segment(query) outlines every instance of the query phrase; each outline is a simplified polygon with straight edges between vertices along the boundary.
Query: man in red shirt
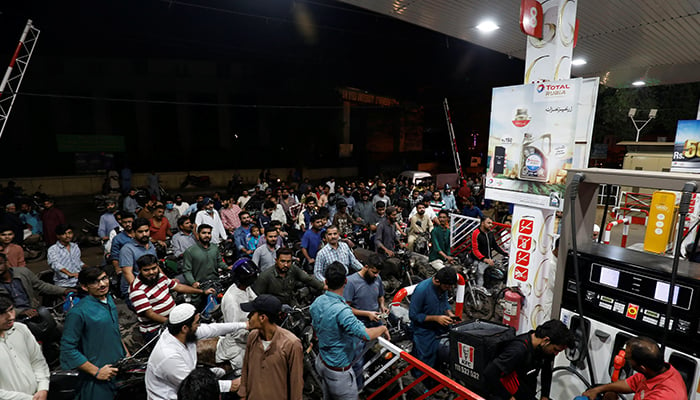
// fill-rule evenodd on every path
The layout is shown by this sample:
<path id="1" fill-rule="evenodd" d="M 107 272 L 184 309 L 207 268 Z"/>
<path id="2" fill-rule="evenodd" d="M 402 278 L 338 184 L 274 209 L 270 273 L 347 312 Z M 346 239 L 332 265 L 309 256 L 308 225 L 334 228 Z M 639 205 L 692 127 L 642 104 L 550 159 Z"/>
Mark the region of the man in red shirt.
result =
<path id="1" fill-rule="evenodd" d="M 10 226 L 6 225 L 2 225 L 0 228 L 0 251 L 6 255 L 8 265 L 12 267 L 26 267 L 26 262 L 24 256 L 24 251 L 21 246 L 13 243 L 12 242 L 15 236 L 14 232 Z"/>
<path id="2" fill-rule="evenodd" d="M 637 373 L 626 379 L 593 388 L 582 394 L 590 399 L 595 399 L 598 394 L 606 393 L 604 399 L 617 399 L 617 393 L 635 393 L 633 400 L 687 400 L 687 390 L 682 377 L 674 367 L 664 361 L 663 355 L 657 343 L 652 339 L 644 337 L 638 337 L 627 340 L 625 350 L 625 358 L 627 362 Z"/>
<path id="3" fill-rule="evenodd" d="M 165 207 L 162 203 L 158 203 L 155 207 L 152 218 L 150 218 L 150 223 L 149 228 L 150 232 L 150 236 L 153 241 L 157 242 L 163 246 L 165 246 L 165 242 L 167 238 L 172 236 L 171 226 L 167 218 L 164 218 Z"/>
<path id="4" fill-rule="evenodd" d="M 57 226 L 66 223 L 65 217 L 62 211 L 55 207 L 54 199 L 48 197 L 44 202 L 44 210 L 42 213 L 41 217 L 43 224 L 44 236 L 44 240 L 47 246 L 53 245 L 57 240 L 57 236 L 55 232 Z"/>
<path id="5" fill-rule="evenodd" d="M 129 287 L 129 297 L 137 314 L 140 325 L 139 329 L 147 343 L 157 334 L 161 325 L 166 322 L 175 303 L 170 293 L 170 289 L 180 293 L 199 294 L 210 294 L 216 292 L 212 287 L 206 291 L 186 285 L 170 279 L 160 272 L 157 258 L 151 254 L 146 254 L 136 259 L 140 272 Z"/>

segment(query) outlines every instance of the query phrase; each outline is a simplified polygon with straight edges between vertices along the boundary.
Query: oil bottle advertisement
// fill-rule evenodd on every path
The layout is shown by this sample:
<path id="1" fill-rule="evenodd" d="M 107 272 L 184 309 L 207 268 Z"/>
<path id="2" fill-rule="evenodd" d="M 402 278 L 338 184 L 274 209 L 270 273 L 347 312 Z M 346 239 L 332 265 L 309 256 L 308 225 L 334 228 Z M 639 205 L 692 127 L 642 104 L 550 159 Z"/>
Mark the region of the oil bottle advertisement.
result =
<path id="1" fill-rule="evenodd" d="M 493 88 L 493 93 L 486 182 L 486 197 L 495 200 L 550 209 L 563 209 L 562 201 L 565 190 L 566 170 L 572 167 L 577 118 L 577 106 L 581 84 L 581 78 L 569 80 L 498 88 Z"/>
<path id="2" fill-rule="evenodd" d="M 554 229 L 555 211 L 521 206 L 514 209 L 509 256 L 509 265 L 507 286 L 512 287 L 518 287 L 525 298 L 521 314 L 518 332 L 521 333 L 533 329 L 550 318 L 552 305 L 557 264 L 557 260 L 553 253 L 558 235 L 552 233 Z"/>

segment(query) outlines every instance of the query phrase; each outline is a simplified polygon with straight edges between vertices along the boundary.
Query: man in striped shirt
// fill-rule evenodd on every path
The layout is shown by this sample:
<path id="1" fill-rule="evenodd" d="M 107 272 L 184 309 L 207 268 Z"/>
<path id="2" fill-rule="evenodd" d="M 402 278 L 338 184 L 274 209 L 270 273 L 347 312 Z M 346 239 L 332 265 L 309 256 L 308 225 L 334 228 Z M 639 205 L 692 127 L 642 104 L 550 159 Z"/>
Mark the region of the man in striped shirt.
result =
<path id="1" fill-rule="evenodd" d="M 160 272 L 157 258 L 151 254 L 145 254 L 136 260 L 140 271 L 129 288 L 129 297 L 137 314 L 140 325 L 139 330 L 143 335 L 146 342 L 150 341 L 158 332 L 160 326 L 165 323 L 175 303 L 170 293 L 170 289 L 180 293 L 199 294 L 211 294 L 216 291 L 212 288 L 205 291 L 186 285 L 170 279 Z"/>

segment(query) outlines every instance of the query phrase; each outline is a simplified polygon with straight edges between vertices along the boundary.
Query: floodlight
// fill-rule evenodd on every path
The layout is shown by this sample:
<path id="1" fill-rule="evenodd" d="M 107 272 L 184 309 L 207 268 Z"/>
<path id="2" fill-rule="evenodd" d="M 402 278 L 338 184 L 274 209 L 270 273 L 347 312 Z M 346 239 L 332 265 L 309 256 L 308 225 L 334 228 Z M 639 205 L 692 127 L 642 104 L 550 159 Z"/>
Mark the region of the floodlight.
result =
<path id="1" fill-rule="evenodd" d="M 495 22 L 488 20 L 482 22 L 478 25 L 475 27 L 480 31 L 486 33 L 499 29 L 499 27 Z"/>
<path id="2" fill-rule="evenodd" d="M 651 109 L 649 113 L 649 118 L 651 118 L 652 119 L 656 117 L 658 109 Z"/>
<path id="3" fill-rule="evenodd" d="M 635 108 L 630 108 L 628 113 L 628 117 L 632 118 L 636 115 L 637 109 Z"/>

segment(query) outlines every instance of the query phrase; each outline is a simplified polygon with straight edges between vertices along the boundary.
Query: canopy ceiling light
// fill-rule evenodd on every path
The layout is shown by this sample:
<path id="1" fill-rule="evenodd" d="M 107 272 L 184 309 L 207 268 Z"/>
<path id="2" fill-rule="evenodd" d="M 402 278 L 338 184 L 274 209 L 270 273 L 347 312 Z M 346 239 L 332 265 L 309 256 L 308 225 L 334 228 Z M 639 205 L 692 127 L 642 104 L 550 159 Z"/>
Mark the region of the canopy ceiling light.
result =
<path id="1" fill-rule="evenodd" d="M 487 21 L 483 21 L 476 26 L 476 29 L 482 32 L 487 33 L 494 31 L 499 29 L 499 26 L 494 22 L 490 20 L 485 20 Z"/>

